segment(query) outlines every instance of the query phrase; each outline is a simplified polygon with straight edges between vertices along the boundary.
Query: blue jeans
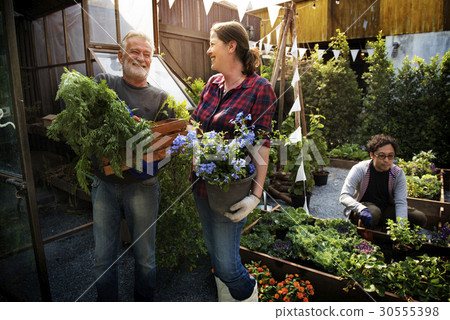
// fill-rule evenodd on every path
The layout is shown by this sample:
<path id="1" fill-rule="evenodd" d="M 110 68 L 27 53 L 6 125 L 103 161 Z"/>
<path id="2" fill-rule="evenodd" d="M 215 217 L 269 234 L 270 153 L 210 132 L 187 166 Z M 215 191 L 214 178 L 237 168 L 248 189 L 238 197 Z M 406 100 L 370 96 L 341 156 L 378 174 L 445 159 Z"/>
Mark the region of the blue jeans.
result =
<path id="1" fill-rule="evenodd" d="M 250 297 L 253 292 L 256 283 L 254 278 L 252 278 L 241 262 L 241 258 L 239 254 L 241 233 L 246 220 L 246 218 L 236 224 L 223 215 L 218 214 L 211 210 L 207 198 L 202 198 L 198 197 L 197 193 L 194 189 L 194 197 L 202 225 L 202 229 L 204 240 L 208 250 L 215 276 L 219 277 L 227 286 L 233 298 L 240 300 L 244 300 Z"/>
<path id="2" fill-rule="evenodd" d="M 133 242 L 133 250 L 135 261 L 135 280 L 134 295 L 135 301 L 153 301 L 156 278 L 155 245 L 156 223 L 158 212 L 160 196 L 160 190 L 157 177 L 153 177 L 142 182 L 130 184 L 111 184 L 96 177 L 92 186 L 93 219 L 94 223 L 93 227 L 95 244 L 95 258 L 94 273 L 97 280 L 96 284 L 98 296 L 98 301 L 118 301 L 118 264 L 115 263 L 118 256 L 120 244 L 120 225 L 123 215 L 127 222 Z"/>

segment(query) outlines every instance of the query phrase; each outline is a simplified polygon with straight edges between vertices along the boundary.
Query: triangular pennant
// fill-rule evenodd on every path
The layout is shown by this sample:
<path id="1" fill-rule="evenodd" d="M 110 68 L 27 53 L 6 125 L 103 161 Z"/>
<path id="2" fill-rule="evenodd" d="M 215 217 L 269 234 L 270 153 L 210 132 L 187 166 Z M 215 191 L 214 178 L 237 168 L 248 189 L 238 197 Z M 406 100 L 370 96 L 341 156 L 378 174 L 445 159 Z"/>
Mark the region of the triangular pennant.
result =
<path id="1" fill-rule="evenodd" d="M 267 7 L 268 12 L 270 21 L 271 22 L 271 26 L 272 28 L 277 19 L 279 14 L 279 9 L 280 11 L 281 7 L 276 5 L 271 5 Z"/>
<path id="2" fill-rule="evenodd" d="M 298 70 L 296 67 L 293 78 L 291 82 L 291 86 L 295 87 L 294 86 L 296 85 L 297 81 L 301 80 L 300 79 L 298 71 Z"/>
<path id="3" fill-rule="evenodd" d="M 288 55 L 288 53 L 290 49 L 291 48 L 286 46 L 285 51 L 285 55 Z"/>
<path id="4" fill-rule="evenodd" d="M 293 43 L 291 51 L 292 57 L 293 55 L 296 59 L 298 56 L 297 44 L 296 41 L 297 43 L 297 39 L 296 37 L 293 41 Z"/>
<path id="5" fill-rule="evenodd" d="M 270 44 L 264 44 L 265 52 L 266 56 L 267 55 L 269 54 L 272 47 L 272 45 Z"/>
<path id="6" fill-rule="evenodd" d="M 368 56 L 372 56 L 375 50 L 376 49 L 367 49 Z"/>
<path id="7" fill-rule="evenodd" d="M 265 38 L 264 38 L 260 40 L 259 43 L 259 50 L 261 53 L 262 49 L 263 42 Z"/>
<path id="8" fill-rule="evenodd" d="M 340 54 L 340 50 L 332 50 L 332 51 L 334 55 L 335 60 L 337 60 L 338 59 Z"/>
<path id="9" fill-rule="evenodd" d="M 299 59 L 300 61 L 303 57 L 307 50 L 306 48 L 300 48 L 298 49 L 299 53 Z"/>
<path id="10" fill-rule="evenodd" d="M 297 143 L 302 141 L 302 136 L 301 127 L 299 126 L 289 137 L 289 143 Z"/>
<path id="11" fill-rule="evenodd" d="M 239 21 L 243 21 L 242 20 L 246 12 L 248 6 L 249 0 L 241 0 L 235 3 L 237 6 L 239 17 Z"/>
<path id="12" fill-rule="evenodd" d="M 299 98 L 298 96 L 294 103 L 290 111 L 289 112 L 290 115 L 293 111 L 294 112 L 301 111 L 301 107 Z"/>
<path id="13" fill-rule="evenodd" d="M 308 208 L 307 201 L 307 197 L 305 194 L 305 199 L 303 209 L 305 210 L 306 214 L 310 215 Z"/>
<path id="14" fill-rule="evenodd" d="M 250 39 L 249 43 L 249 47 L 252 48 L 252 47 L 256 47 L 256 43 L 258 42 L 254 41 L 251 41 Z"/>
<path id="15" fill-rule="evenodd" d="M 316 52 L 318 52 L 319 59 L 321 59 L 325 51 L 324 49 L 320 49 Z"/>
<path id="16" fill-rule="evenodd" d="M 355 61 L 356 58 L 359 51 L 359 49 L 352 49 L 351 51 L 350 49 L 353 61 Z"/>
<path id="17" fill-rule="evenodd" d="M 305 181 L 306 179 L 306 174 L 305 176 L 303 161 L 302 161 L 298 170 L 297 173 L 295 180 L 295 182 L 301 181 Z"/>
<path id="18" fill-rule="evenodd" d="M 168 0 L 169 2 L 169 7 L 171 8 L 173 4 L 175 1 L 176 0 Z"/>
<path id="19" fill-rule="evenodd" d="M 212 0 L 203 0 L 204 7 L 205 9 L 206 15 L 208 15 L 214 1 Z"/>
<path id="20" fill-rule="evenodd" d="M 277 43 L 281 42 L 280 41 L 281 28 L 281 24 L 280 23 L 277 27 L 276 31 L 277 39 Z"/>

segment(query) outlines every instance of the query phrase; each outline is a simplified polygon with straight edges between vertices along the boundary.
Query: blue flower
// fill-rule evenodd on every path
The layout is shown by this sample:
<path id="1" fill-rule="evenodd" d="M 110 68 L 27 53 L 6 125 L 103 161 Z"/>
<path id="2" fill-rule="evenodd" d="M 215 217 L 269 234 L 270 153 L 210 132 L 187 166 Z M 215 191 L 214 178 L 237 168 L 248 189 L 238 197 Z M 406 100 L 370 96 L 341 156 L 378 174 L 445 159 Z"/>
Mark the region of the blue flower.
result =
<path id="1" fill-rule="evenodd" d="M 248 165 L 249 173 L 252 174 L 256 169 L 254 164 L 253 163 L 249 163 Z"/>
<path id="2" fill-rule="evenodd" d="M 245 121 L 246 120 L 250 121 L 252 118 L 251 119 L 251 114 L 249 114 L 245 117 Z"/>

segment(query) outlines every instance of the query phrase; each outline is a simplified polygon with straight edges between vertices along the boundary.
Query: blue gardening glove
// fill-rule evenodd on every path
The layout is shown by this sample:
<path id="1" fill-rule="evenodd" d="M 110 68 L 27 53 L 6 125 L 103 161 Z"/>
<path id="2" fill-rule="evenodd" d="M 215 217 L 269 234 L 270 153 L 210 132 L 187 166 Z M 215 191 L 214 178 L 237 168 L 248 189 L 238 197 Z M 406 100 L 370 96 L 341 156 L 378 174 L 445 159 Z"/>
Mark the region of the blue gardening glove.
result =
<path id="1" fill-rule="evenodd" d="M 252 194 L 248 196 L 247 196 L 243 199 L 230 207 L 230 210 L 233 211 L 239 210 L 238 211 L 234 213 L 227 212 L 223 215 L 225 216 L 234 222 L 238 222 L 245 218 L 249 213 L 253 211 L 260 202 L 260 199 L 256 196 Z"/>
<path id="2" fill-rule="evenodd" d="M 371 212 L 366 208 L 361 211 L 359 216 L 364 226 L 369 227 L 371 227 L 373 222 L 373 218 Z"/>

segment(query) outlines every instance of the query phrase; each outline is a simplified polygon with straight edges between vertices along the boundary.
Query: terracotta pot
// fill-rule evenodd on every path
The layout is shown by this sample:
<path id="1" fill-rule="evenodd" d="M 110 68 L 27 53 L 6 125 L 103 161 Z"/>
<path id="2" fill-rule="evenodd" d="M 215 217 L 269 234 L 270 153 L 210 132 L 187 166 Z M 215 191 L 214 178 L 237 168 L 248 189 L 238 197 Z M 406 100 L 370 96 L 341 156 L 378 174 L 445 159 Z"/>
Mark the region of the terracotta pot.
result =
<path id="1" fill-rule="evenodd" d="M 224 214 L 225 212 L 229 212 L 229 208 L 234 204 L 246 197 L 249 193 L 253 179 L 256 175 L 256 171 L 251 175 L 244 179 L 233 181 L 229 184 L 229 188 L 228 191 L 224 191 L 221 187 L 217 185 L 211 184 L 205 179 L 205 183 L 208 196 L 208 201 L 210 206 L 213 211 L 219 214 Z"/>

